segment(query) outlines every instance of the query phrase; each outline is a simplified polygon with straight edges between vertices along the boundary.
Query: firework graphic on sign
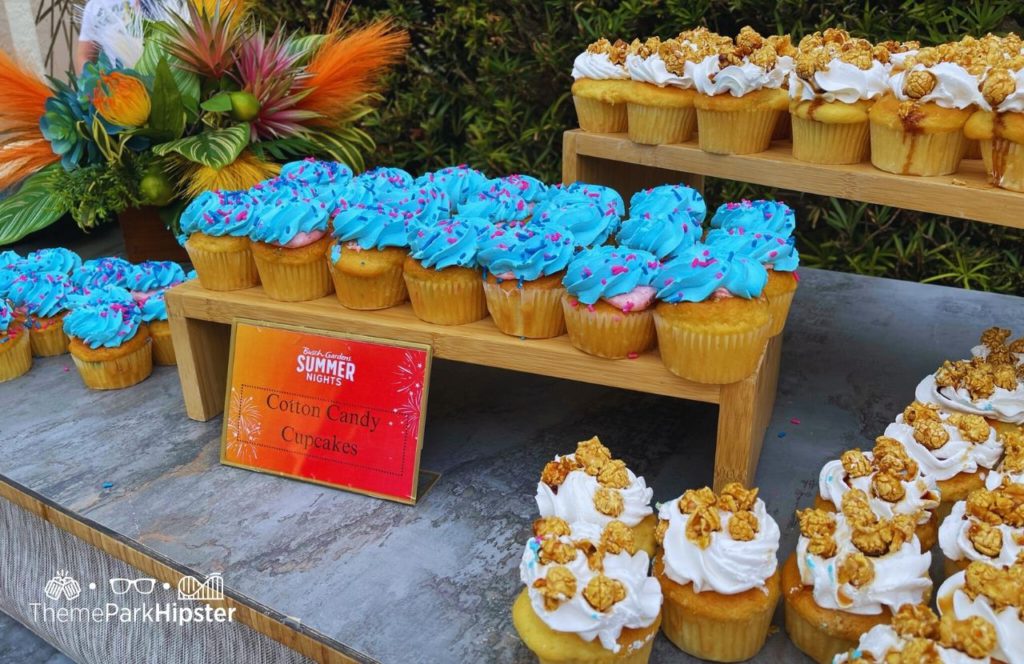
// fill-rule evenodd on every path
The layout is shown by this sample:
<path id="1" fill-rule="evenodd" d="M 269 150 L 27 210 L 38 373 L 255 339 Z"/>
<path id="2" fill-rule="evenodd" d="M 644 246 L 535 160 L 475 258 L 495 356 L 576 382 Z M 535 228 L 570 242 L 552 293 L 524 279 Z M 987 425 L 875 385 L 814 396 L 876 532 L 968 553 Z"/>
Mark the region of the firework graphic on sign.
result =
<path id="1" fill-rule="evenodd" d="M 256 460 L 258 451 L 252 441 L 261 434 L 260 412 L 251 396 L 243 396 L 232 387 L 228 424 L 228 429 L 230 437 L 227 449 L 242 460 Z"/>
<path id="2" fill-rule="evenodd" d="M 417 433 L 418 429 L 423 386 L 422 379 L 423 361 L 412 352 L 406 352 L 395 373 L 396 377 L 394 384 L 397 393 L 405 395 L 405 402 L 396 408 L 395 412 L 401 417 L 404 430 L 408 433 Z"/>

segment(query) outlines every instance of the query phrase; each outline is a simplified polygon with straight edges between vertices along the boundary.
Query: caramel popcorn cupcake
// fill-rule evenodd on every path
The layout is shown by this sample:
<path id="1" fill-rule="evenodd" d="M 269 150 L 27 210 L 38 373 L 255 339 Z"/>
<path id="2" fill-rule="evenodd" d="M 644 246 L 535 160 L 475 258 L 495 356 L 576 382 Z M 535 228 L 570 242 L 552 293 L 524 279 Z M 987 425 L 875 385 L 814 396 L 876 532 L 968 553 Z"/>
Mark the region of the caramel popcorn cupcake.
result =
<path id="1" fill-rule="evenodd" d="M 544 467 L 537 489 L 536 500 L 541 517 L 559 517 L 571 523 L 586 522 L 603 528 L 614 520 L 620 521 L 632 529 L 639 549 L 653 555 L 655 547 L 654 532 L 657 520 L 650 505 L 654 490 L 647 487 L 643 478 L 630 471 L 622 460 L 612 458 L 609 450 L 595 437 L 587 441 L 580 442 L 574 454 L 558 456 Z"/>
<path id="2" fill-rule="evenodd" d="M 813 163 L 834 164 L 858 163 L 867 159 L 869 147 L 868 112 L 873 104 L 887 89 L 888 75 L 889 45 L 874 46 L 866 40 L 851 37 L 844 29 L 829 29 L 822 33 L 817 32 L 804 37 L 799 44 L 794 73 L 789 77 L 789 107 L 793 130 L 793 154 L 796 159 Z"/>
<path id="3" fill-rule="evenodd" d="M 1024 364 L 1024 338 L 1009 341 L 1012 334 L 1011 330 L 994 326 L 985 330 L 982 334 L 978 344 L 971 349 L 971 356 L 997 364 Z"/>
<path id="4" fill-rule="evenodd" d="M 663 630 L 667 638 L 686 653 L 709 661 L 730 662 L 749 659 L 761 650 L 767 637 L 771 619 L 781 594 L 777 557 L 780 533 L 777 524 L 767 512 L 764 502 L 757 498 L 757 489 L 746 490 L 739 483 L 730 483 L 717 495 L 709 488 L 687 491 L 679 498 L 659 507 L 659 523 L 656 533 L 663 551 L 655 562 L 654 571 L 665 597 Z"/>
<path id="5" fill-rule="evenodd" d="M 899 441 L 912 459 L 918 464 L 925 475 L 934 478 L 941 495 L 940 518 L 945 516 L 954 503 L 966 498 L 971 491 L 983 487 L 988 473 L 999 461 L 1004 449 L 998 433 L 983 416 L 944 411 L 939 405 L 914 401 L 885 430 L 884 436 Z"/>
<path id="6" fill-rule="evenodd" d="M 1004 357 L 993 353 L 985 357 L 974 357 L 970 360 L 947 361 L 933 374 L 922 380 L 915 390 L 916 401 L 939 404 L 944 410 L 982 416 L 1001 433 L 1014 430 L 1024 422 L 1024 385 L 1020 382 L 1024 372 L 1024 367 L 1018 365 L 1012 355 L 1008 354 Z"/>
<path id="7" fill-rule="evenodd" d="M 1018 36 L 1012 33 L 1003 39 L 1003 58 L 993 57 L 990 67 L 981 79 L 981 93 L 984 101 L 968 120 L 964 128 L 965 137 L 979 141 L 981 155 L 990 181 L 999 187 L 1015 191 L 1024 191 L 1024 45 Z"/>
<path id="8" fill-rule="evenodd" d="M 839 459 L 826 463 L 819 476 L 819 495 L 815 500 L 815 508 L 834 512 L 849 491 L 856 490 L 867 496 L 873 513 L 884 518 L 892 518 L 899 516 L 915 518 L 916 534 L 923 550 L 931 550 L 937 539 L 938 516 L 936 511 L 940 503 L 940 495 L 935 479 L 923 473 L 918 463 L 911 458 L 899 441 L 883 436 L 878 438 L 872 452 L 865 452 L 855 449 L 844 452 Z"/>
<path id="9" fill-rule="evenodd" d="M 627 128 L 627 112 L 626 108 L 627 92 L 630 86 L 629 75 L 625 66 L 628 45 L 619 39 L 614 44 L 603 38 L 591 44 L 575 59 L 572 72 L 573 79 L 572 94 L 581 129 L 588 132 L 611 133 L 624 132 Z"/>
<path id="10" fill-rule="evenodd" d="M 696 115 L 694 100 L 697 94 L 692 75 L 693 64 L 700 59 L 699 48 L 689 37 L 704 34 L 706 29 L 682 33 L 678 38 L 662 41 L 656 36 L 643 41 L 635 40 L 629 46 L 626 58 L 626 67 L 634 84 L 629 88 L 627 105 L 628 135 L 633 142 L 653 145 L 679 143 L 690 140 L 696 127 Z"/>
<path id="11" fill-rule="evenodd" d="M 876 168 L 893 173 L 926 176 L 955 174 L 966 149 L 964 126 L 976 107 L 985 103 L 979 89 L 978 77 L 985 69 L 984 60 L 987 50 L 998 47 L 992 43 L 967 37 L 959 42 L 920 49 L 904 59 L 889 79 L 890 92 L 879 100 L 870 110 L 871 161 Z"/>
<path id="12" fill-rule="evenodd" d="M 721 154 L 749 154 L 763 151 L 769 147 L 775 127 L 788 109 L 787 77 L 793 66 L 793 56 L 797 53 L 788 36 L 763 37 L 748 26 L 743 28 L 734 41 L 724 42 L 707 34 L 697 42 L 698 53 L 703 57 L 692 66 L 692 78 L 699 94 L 694 101 L 697 112 L 699 146 L 704 151 Z"/>
<path id="13" fill-rule="evenodd" d="M 844 495 L 840 514 L 809 508 L 798 513 L 801 534 L 796 551 L 787 561 L 782 572 L 786 630 L 795 645 L 819 664 L 829 664 L 835 655 L 853 649 L 862 635 L 877 625 L 890 623 L 893 611 L 906 604 L 919 604 L 927 601 L 932 587 L 928 573 L 932 555 L 921 550 L 915 534 L 916 515 L 898 514 L 891 518 L 880 518 L 871 508 L 867 495 L 855 488 Z"/>
<path id="14" fill-rule="evenodd" d="M 520 565 L 520 578 L 526 587 L 515 600 L 512 612 L 513 623 L 524 643 L 534 652 L 541 663 L 606 664 L 647 664 L 661 619 L 662 592 L 659 583 L 649 576 L 649 556 L 639 549 L 630 528 L 620 521 L 611 521 L 604 527 L 582 522 L 570 524 L 559 517 L 546 517 L 533 522 L 533 536 L 527 543 Z"/>
<path id="15" fill-rule="evenodd" d="M 928 606 L 907 604 L 894 614 L 892 625 L 878 625 L 862 636 L 856 648 L 835 658 L 835 664 L 921 664 L 926 663 L 949 664 L 974 664 L 991 662 L 990 656 L 997 642 L 995 629 L 991 623 L 977 616 L 961 621 L 946 615 L 940 620 Z"/>
<path id="16" fill-rule="evenodd" d="M 1024 664 L 1024 584 L 1024 560 L 1019 560 L 1009 566 L 998 566 L 978 561 L 971 562 L 966 569 L 948 578 L 940 587 L 937 594 L 937 608 L 944 619 L 948 614 L 960 621 L 981 618 L 995 627 L 996 643 L 992 651 L 992 660 L 1009 664 Z"/>
<path id="17" fill-rule="evenodd" d="M 966 568 L 973 560 L 1001 566 L 1012 565 L 1024 552 L 1024 485 L 1004 479 L 1002 484 L 991 490 L 984 488 L 973 491 L 966 499 L 955 504 L 950 515 L 943 521 L 939 533 L 939 542 L 946 559 L 945 564 L 947 576 Z"/>

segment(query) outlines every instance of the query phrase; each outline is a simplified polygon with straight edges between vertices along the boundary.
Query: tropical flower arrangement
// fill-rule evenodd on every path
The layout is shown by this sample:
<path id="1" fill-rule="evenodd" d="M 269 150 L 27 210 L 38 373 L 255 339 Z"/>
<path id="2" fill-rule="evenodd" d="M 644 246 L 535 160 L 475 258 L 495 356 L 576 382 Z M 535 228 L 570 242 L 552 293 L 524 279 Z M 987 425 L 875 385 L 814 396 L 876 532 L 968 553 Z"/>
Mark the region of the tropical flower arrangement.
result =
<path id="1" fill-rule="evenodd" d="M 100 26 L 99 58 L 65 80 L 42 79 L 0 51 L 0 88 L 5 96 L 0 108 L 0 190 L 12 192 L 0 202 L 0 245 L 11 243 L 69 213 L 86 230 L 133 206 L 156 205 L 171 226 L 189 200 L 210 189 L 244 189 L 277 173 L 282 162 L 305 156 L 328 158 L 362 168 L 364 153 L 374 149 L 372 138 L 356 125 L 372 110 L 382 75 L 404 55 L 409 36 L 384 21 L 356 28 L 343 25 L 344 10 L 335 13 L 323 35 L 299 36 L 258 26 L 247 14 L 245 0 L 176 0 L 159 3 L 161 15 L 144 17 L 131 9 Z"/>

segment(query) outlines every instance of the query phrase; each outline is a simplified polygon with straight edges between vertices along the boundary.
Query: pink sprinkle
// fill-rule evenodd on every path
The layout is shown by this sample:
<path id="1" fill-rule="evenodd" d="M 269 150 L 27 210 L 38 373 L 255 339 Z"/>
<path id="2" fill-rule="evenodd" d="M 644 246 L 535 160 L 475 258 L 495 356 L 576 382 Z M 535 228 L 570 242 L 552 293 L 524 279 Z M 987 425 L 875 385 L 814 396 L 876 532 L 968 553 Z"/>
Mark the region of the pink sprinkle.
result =
<path id="1" fill-rule="evenodd" d="M 63 372 L 68 373 L 70 370 L 68 366 L 65 366 L 62 368 Z"/>
<path id="2" fill-rule="evenodd" d="M 602 278 L 601 280 L 601 284 L 603 285 L 607 285 L 607 279 Z"/>
<path id="3" fill-rule="evenodd" d="M 778 252 L 773 250 L 773 251 L 770 252 L 769 257 L 774 258 L 778 256 Z"/>
<path id="4" fill-rule="evenodd" d="M 795 271 L 792 273 L 794 278 L 798 283 L 800 280 L 800 278 L 797 272 Z"/>
<path id="5" fill-rule="evenodd" d="M 614 276 L 617 276 L 629 272 L 628 268 L 624 266 L 619 265 L 611 266 L 611 271 Z"/>
<path id="6" fill-rule="evenodd" d="M 633 359 L 637 359 L 640 355 L 636 352 L 630 352 L 627 354 L 627 358 L 633 360 Z"/>
<path id="7" fill-rule="evenodd" d="M 790 421 L 791 424 L 796 425 L 800 425 L 801 423 L 800 419 L 796 418 L 792 418 Z"/>
<path id="8" fill-rule="evenodd" d="M 715 276 L 716 279 L 720 279 L 719 280 L 724 278 L 724 274 L 721 272 L 717 272 Z"/>
<path id="9" fill-rule="evenodd" d="M 592 276 L 592 271 L 588 268 L 584 267 L 582 271 L 582 274 L 584 278 L 588 278 Z"/>
<path id="10" fill-rule="evenodd" d="M 458 242 L 458 239 L 453 237 L 448 237 L 447 240 L 448 244 L 454 244 Z"/>

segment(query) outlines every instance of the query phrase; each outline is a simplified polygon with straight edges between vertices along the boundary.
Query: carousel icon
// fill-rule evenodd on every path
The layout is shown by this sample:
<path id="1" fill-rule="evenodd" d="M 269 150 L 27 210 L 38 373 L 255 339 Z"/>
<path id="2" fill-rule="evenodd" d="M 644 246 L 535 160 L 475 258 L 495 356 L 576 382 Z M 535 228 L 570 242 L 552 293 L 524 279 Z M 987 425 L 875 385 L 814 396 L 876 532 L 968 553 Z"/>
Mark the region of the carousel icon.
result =
<path id="1" fill-rule="evenodd" d="M 67 600 L 74 600 L 81 595 L 81 585 L 65 570 L 58 570 L 56 574 L 48 581 L 44 589 L 45 596 L 51 600 L 56 601 L 64 596 Z"/>
<path id="2" fill-rule="evenodd" d="M 188 601 L 215 601 L 223 599 L 223 580 L 220 573 L 212 573 L 207 576 L 205 581 L 200 581 L 194 577 L 186 575 L 181 578 L 177 585 L 178 599 Z"/>

